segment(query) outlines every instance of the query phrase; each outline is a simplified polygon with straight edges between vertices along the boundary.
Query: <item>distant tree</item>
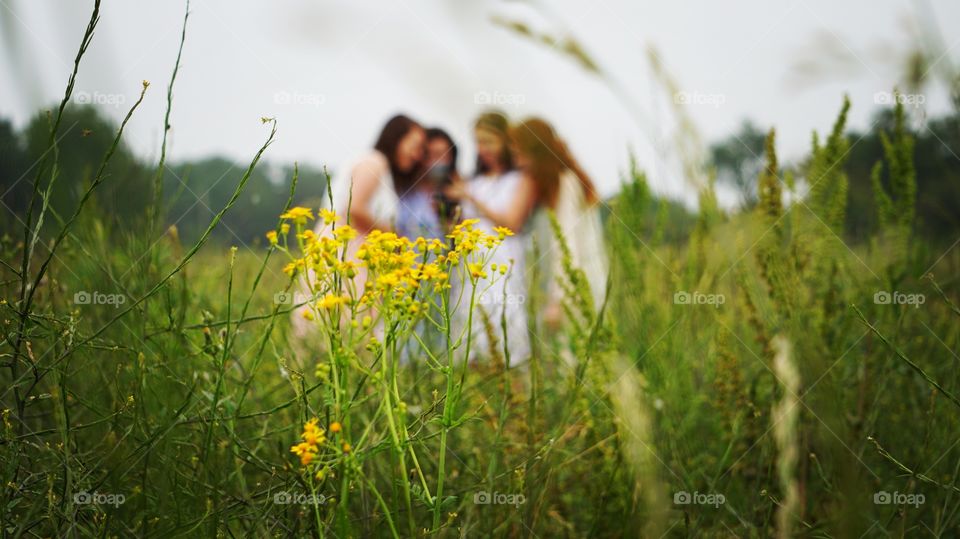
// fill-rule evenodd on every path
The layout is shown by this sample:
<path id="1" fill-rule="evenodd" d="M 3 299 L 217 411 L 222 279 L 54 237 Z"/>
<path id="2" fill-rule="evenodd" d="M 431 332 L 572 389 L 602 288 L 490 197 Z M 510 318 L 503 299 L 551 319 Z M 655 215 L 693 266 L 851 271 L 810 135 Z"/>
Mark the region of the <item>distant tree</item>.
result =
<path id="1" fill-rule="evenodd" d="M 915 234 L 941 242 L 953 243 L 960 232 L 960 165 L 960 114 L 955 114 L 930 120 L 919 129 L 911 130 L 908 123 L 906 134 L 914 139 L 915 192 Z M 846 233 L 855 241 L 861 241 L 877 233 L 880 227 L 877 210 L 882 204 L 877 202 L 871 174 L 877 162 L 885 157 L 881 133 L 895 133 L 897 128 L 893 109 L 881 109 L 874 118 L 873 127 L 868 133 L 851 132 L 849 136 L 858 143 L 852 146 L 845 166 L 849 178 L 848 205 L 846 217 Z M 888 181 L 888 173 L 884 172 L 884 184 Z"/>
<path id="2" fill-rule="evenodd" d="M 174 164 L 166 171 L 164 191 L 167 200 L 166 224 L 175 224 L 185 241 L 198 238 L 212 217 L 228 202 L 247 165 L 221 157 L 212 157 L 197 161 Z M 279 165 L 263 161 L 254 171 L 240 197 L 214 233 L 215 238 L 231 244 L 255 242 L 267 231 L 273 229 L 288 197 L 293 174 L 293 165 Z M 295 204 L 311 207 L 321 206 L 326 190 L 326 179 L 322 171 L 300 164 Z"/>
<path id="3" fill-rule="evenodd" d="M 211 156 L 198 161 L 170 164 L 165 168 L 164 203 L 165 225 L 176 224 L 184 240 L 197 239 L 213 217 L 228 201 L 248 164 Z M 57 138 L 57 175 L 51 197 L 51 215 L 45 222 L 51 227 L 56 225 L 58 215 L 65 218 L 74 211 L 81 195 L 89 185 L 116 133 L 117 125 L 103 116 L 96 106 L 67 107 Z M 93 215 L 110 229 L 131 231 L 141 223 L 151 202 L 153 163 L 142 162 L 122 141 L 105 172 L 106 179 L 95 192 L 85 214 Z M 27 211 L 35 173 L 31 168 L 47 150 L 49 128 L 46 113 L 40 112 L 19 133 L 8 120 L 0 119 L 0 199 L 9 209 L 0 220 L 6 230 L 15 230 Z M 244 244 L 256 241 L 276 225 L 277 217 L 288 197 L 293 171 L 293 164 L 277 164 L 263 161 L 255 170 L 240 198 L 215 231 L 213 238 L 231 244 Z M 322 204 L 326 194 L 326 178 L 322 170 L 301 164 L 295 204 L 316 207 Z M 42 180 L 44 186 L 50 179 L 49 170 Z"/>
<path id="4" fill-rule="evenodd" d="M 26 178 L 29 165 L 22 137 L 15 130 L 11 122 L 5 119 L 0 119 L 0 201 L 15 214 L 20 215 L 18 209 L 24 207 L 27 202 L 22 196 L 25 190 L 18 187 L 25 182 L 29 183 L 30 179 Z M 0 210 L 0 224 L 4 224 L 4 230 L 14 230 L 16 218 L 8 210 Z"/>
<path id="5" fill-rule="evenodd" d="M 106 152 L 114 140 L 118 126 L 101 115 L 95 106 L 67 107 L 57 137 L 57 174 L 51 198 L 51 209 L 61 216 L 73 212 L 82 194 L 91 181 Z M 140 218 L 149 199 L 148 175 L 143 165 L 122 141 L 105 171 L 106 179 L 94 194 L 97 208 L 109 226 L 118 223 L 129 226 Z M 28 163 L 37 163 L 48 149 L 49 124 L 45 112 L 35 115 L 24 130 L 23 136 Z M 16 199 L 21 202 L 16 211 L 23 212 L 32 189 L 32 172 L 16 185 Z M 50 181 L 50 166 L 47 176 L 42 179 L 44 185 Z M 56 220 L 47 220 L 52 225 Z"/>
<path id="6" fill-rule="evenodd" d="M 747 119 L 742 124 L 738 132 L 710 146 L 709 151 L 710 163 L 716 171 L 718 182 L 734 187 L 740 195 L 741 205 L 745 208 L 753 207 L 757 200 L 757 179 L 764 166 L 764 147 L 766 134 L 755 126 Z"/>

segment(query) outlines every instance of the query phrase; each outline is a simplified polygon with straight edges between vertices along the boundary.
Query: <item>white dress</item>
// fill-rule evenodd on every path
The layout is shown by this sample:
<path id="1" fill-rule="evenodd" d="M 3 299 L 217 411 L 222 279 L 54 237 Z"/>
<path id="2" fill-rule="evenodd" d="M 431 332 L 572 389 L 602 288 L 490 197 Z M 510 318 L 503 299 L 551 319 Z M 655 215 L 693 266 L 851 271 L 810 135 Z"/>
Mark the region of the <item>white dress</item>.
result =
<path id="1" fill-rule="evenodd" d="M 527 321 L 527 285 L 528 277 L 525 264 L 526 238 L 522 231 L 513 231 L 516 235 L 505 238 L 493 254 L 490 263 L 505 264 L 511 268 L 506 275 L 490 272 L 488 278 L 478 281 L 475 301 L 478 308 L 473 317 L 471 357 L 491 357 L 491 347 L 479 308 L 484 311 L 493 327 L 493 334 L 496 338 L 496 354 L 503 356 L 503 341 L 502 318 L 506 318 L 507 336 L 511 365 L 522 364 L 528 360 L 530 352 L 529 331 Z M 488 207 L 498 210 L 509 206 L 516 196 L 521 179 L 519 172 L 512 171 L 499 176 L 478 176 L 468 182 L 468 189 L 473 197 Z M 461 205 L 464 219 L 480 219 L 478 227 L 493 235 L 496 225 L 480 213 L 472 203 L 466 201 Z M 462 302 L 456 313 L 460 328 L 466 327 L 466 320 L 469 313 L 469 288 L 463 292 Z"/>
<path id="2" fill-rule="evenodd" d="M 555 212 L 559 226 L 570 250 L 573 266 L 583 271 L 588 282 L 593 299 L 594 307 L 599 309 L 605 298 L 609 264 L 604 242 L 603 229 L 598 205 L 588 204 L 581 184 L 573 172 L 567 169 L 560 175 L 560 185 Z M 543 258 L 548 261 L 544 277 L 547 284 L 547 302 L 561 300 L 564 293 L 556 278 L 563 274 L 562 255 L 558 240 L 549 224 L 549 219 L 545 212 L 541 210 L 537 225 L 538 237 L 547 238 L 540 244 L 544 245 Z"/>

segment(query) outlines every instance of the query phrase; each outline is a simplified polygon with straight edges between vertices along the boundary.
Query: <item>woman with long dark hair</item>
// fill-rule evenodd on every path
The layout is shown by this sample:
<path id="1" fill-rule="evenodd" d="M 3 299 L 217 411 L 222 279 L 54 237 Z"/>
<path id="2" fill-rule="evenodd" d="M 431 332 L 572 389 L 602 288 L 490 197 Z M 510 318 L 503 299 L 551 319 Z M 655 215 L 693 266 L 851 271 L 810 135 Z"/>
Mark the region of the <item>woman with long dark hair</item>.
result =
<path id="1" fill-rule="evenodd" d="M 333 208 L 344 221 L 348 218 L 351 226 L 357 229 L 360 234 L 358 243 L 362 243 L 364 235 L 374 229 L 389 231 L 394 229 L 399 193 L 403 193 L 413 185 L 424 153 L 425 131 L 419 124 L 405 115 L 396 115 L 385 124 L 372 150 L 368 152 L 346 169 L 346 173 L 336 178 L 333 185 Z"/>

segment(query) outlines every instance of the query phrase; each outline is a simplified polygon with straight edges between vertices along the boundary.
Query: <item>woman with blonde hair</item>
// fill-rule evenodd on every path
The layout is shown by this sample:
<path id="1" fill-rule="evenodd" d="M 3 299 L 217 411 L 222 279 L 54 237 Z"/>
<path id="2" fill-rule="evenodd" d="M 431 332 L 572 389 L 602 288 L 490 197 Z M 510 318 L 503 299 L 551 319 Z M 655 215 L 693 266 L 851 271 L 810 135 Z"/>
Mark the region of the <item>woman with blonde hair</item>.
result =
<path id="1" fill-rule="evenodd" d="M 506 339 L 511 364 L 520 364 L 528 359 L 530 348 L 525 302 L 527 298 L 525 259 L 526 251 L 524 229 L 536 203 L 536 189 L 531 179 L 517 172 L 509 142 L 509 124 L 507 118 L 499 112 L 487 112 L 478 117 L 474 125 L 477 159 L 476 173 L 470 181 L 455 180 L 445 191 L 447 196 L 460 202 L 464 219 L 479 219 L 478 227 L 494 235 L 498 226 L 510 229 L 515 234 L 506 238 L 493 254 L 491 262 L 510 269 L 505 275 L 491 275 L 477 284 L 477 301 L 479 308 L 474 314 L 472 323 L 473 355 L 500 356 L 503 351 L 503 342 L 491 342 L 488 338 L 488 327 L 492 326 L 494 335 L 500 335 L 501 320 L 505 319 L 507 328 Z M 463 323 L 468 310 L 462 306 L 457 311 Z"/>
<path id="2" fill-rule="evenodd" d="M 565 143 L 550 124 L 539 118 L 530 118 L 510 128 L 510 135 L 516 157 L 517 168 L 534 184 L 539 207 L 554 212 L 561 232 L 570 250 L 572 265 L 585 273 L 595 309 L 604 301 L 608 269 L 608 261 L 604 246 L 601 220 L 599 212 L 599 195 L 592 181 L 573 156 Z M 544 322 L 553 327 L 558 325 L 562 317 L 563 290 L 558 280 L 562 274 L 562 256 L 556 236 L 544 222 L 537 229 L 544 229 L 543 256 L 551 262 L 547 266 L 547 303 L 544 313 Z"/>

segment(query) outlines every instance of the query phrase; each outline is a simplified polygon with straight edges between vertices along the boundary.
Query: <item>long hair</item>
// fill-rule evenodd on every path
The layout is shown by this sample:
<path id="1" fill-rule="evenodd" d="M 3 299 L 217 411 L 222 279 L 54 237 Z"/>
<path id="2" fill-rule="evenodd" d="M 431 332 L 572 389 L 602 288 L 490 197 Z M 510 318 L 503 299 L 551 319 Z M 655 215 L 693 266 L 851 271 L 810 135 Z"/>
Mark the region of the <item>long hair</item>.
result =
<path id="1" fill-rule="evenodd" d="M 418 171 L 417 167 L 405 172 L 400 170 L 397 166 L 397 149 L 402 139 L 414 129 L 422 129 L 419 123 L 402 114 L 398 114 L 389 119 L 381 131 L 373 149 L 380 152 L 387 158 L 396 192 L 402 193 L 413 183 Z"/>
<path id="2" fill-rule="evenodd" d="M 440 138 L 445 141 L 450 147 L 449 153 L 451 158 L 451 170 L 457 170 L 458 148 L 451 136 L 444 130 L 436 127 L 426 129 L 426 139 L 428 143 L 432 140 Z"/>
<path id="3" fill-rule="evenodd" d="M 599 196 L 592 181 L 571 154 L 564 141 L 559 138 L 551 125 L 540 118 L 530 118 L 512 127 L 509 132 L 511 139 L 516 145 L 517 151 L 527 156 L 531 162 L 527 171 L 535 182 L 539 202 L 555 209 L 560 188 L 560 175 L 568 170 L 574 173 L 580 184 L 587 203 L 593 205 L 599 201 Z"/>
<path id="4" fill-rule="evenodd" d="M 509 124 L 507 117 L 502 113 L 498 111 L 489 111 L 480 115 L 477 119 L 474 125 L 475 129 L 482 129 L 491 133 L 498 137 L 501 141 L 503 145 L 503 150 L 500 156 L 500 162 L 501 168 L 505 171 L 513 170 L 515 168 L 514 159 L 510 147 Z M 478 156 L 476 164 L 475 175 L 482 175 L 486 174 L 490 171 L 488 167 Z"/>

